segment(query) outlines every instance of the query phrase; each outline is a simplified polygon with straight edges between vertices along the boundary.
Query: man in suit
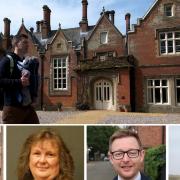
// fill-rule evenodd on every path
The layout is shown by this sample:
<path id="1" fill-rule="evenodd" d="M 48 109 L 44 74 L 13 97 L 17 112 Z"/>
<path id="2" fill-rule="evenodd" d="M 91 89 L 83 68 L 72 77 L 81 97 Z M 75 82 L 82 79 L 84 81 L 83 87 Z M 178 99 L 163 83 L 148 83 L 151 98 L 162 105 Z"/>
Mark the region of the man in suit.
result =
<path id="1" fill-rule="evenodd" d="M 143 150 L 141 142 L 139 137 L 138 134 L 132 131 L 126 130 L 118 130 L 110 137 L 109 144 L 109 151 L 108 153 L 110 161 L 114 169 L 118 175 L 112 180 L 150 180 L 150 178 L 144 175 L 140 170 L 142 166 L 143 160 L 144 162 L 145 151 Z"/>

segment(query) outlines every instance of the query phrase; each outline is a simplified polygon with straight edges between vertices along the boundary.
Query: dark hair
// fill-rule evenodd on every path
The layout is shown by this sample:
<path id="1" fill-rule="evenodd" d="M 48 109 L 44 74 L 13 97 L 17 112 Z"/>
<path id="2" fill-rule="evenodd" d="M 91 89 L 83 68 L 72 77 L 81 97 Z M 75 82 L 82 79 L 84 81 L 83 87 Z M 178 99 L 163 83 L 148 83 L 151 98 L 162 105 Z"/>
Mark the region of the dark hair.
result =
<path id="1" fill-rule="evenodd" d="M 14 48 L 18 42 L 22 40 L 23 38 L 28 39 L 28 36 L 24 34 L 18 34 L 20 35 L 15 35 L 12 40 L 12 47 Z"/>
<path id="2" fill-rule="evenodd" d="M 142 148 L 142 144 L 140 139 L 137 133 L 131 130 L 117 130 L 117 132 L 116 130 L 110 138 L 109 141 L 109 151 L 111 151 L 111 147 L 114 140 L 127 137 L 134 137 L 137 141 L 140 147 L 141 148 Z"/>
<path id="3" fill-rule="evenodd" d="M 71 155 L 63 140 L 62 139 L 57 133 L 50 129 L 45 129 L 33 134 L 28 137 L 23 145 L 19 158 L 18 165 L 18 180 L 33 180 L 33 177 L 30 171 L 29 166 L 29 158 L 31 150 L 32 145 L 40 141 L 47 140 L 55 140 L 55 141 L 57 144 L 59 149 L 60 167 L 59 175 L 54 179 L 57 180 L 73 180 L 73 176 L 74 168 L 73 160 Z"/>

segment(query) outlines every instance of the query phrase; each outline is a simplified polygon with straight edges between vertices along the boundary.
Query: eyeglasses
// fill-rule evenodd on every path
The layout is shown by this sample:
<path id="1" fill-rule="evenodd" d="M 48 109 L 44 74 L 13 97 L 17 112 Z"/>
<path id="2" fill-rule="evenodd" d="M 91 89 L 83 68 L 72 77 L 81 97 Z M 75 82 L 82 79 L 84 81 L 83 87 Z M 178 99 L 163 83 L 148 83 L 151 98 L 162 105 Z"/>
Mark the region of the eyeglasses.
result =
<path id="1" fill-rule="evenodd" d="M 118 160 L 123 159 L 125 154 L 128 154 L 126 155 L 130 158 L 137 158 L 138 157 L 141 150 L 139 149 L 131 149 L 127 151 L 117 151 L 111 152 L 111 153 L 113 157 L 113 159 Z"/>

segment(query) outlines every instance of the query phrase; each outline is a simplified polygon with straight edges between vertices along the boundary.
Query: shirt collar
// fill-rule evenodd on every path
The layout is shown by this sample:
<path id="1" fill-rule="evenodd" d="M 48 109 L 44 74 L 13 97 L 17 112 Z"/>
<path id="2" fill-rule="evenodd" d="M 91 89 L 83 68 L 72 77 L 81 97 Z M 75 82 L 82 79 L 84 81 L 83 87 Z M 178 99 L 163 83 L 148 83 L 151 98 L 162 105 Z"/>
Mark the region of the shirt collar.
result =
<path id="1" fill-rule="evenodd" d="M 141 175 L 139 171 L 138 173 L 133 180 L 141 180 Z M 123 180 L 119 175 L 118 176 L 118 180 Z"/>

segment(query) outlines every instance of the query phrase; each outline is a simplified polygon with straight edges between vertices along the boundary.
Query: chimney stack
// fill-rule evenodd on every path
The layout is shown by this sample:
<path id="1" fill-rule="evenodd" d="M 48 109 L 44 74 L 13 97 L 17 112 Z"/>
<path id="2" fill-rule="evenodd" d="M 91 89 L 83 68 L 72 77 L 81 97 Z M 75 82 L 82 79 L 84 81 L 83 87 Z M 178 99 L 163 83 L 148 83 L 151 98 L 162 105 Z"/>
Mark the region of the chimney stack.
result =
<path id="1" fill-rule="evenodd" d="M 115 11 L 113 10 L 111 11 L 110 12 L 110 19 L 112 23 L 113 25 L 114 23 L 114 19 Z"/>
<path id="2" fill-rule="evenodd" d="M 36 24 L 36 32 L 39 33 L 40 31 L 40 21 L 37 21 Z"/>
<path id="3" fill-rule="evenodd" d="M 51 30 L 50 23 L 50 17 L 51 11 L 47 5 L 44 5 L 43 8 L 43 19 L 45 23 L 46 21 L 47 27 L 49 30 L 50 31 Z"/>
<path id="4" fill-rule="evenodd" d="M 129 30 L 130 32 L 130 19 L 131 15 L 132 14 L 128 13 L 125 15 L 126 25 L 126 32 L 127 34 Z"/>
<path id="5" fill-rule="evenodd" d="M 10 36 L 10 25 L 11 21 L 7 18 L 4 18 L 4 36 L 5 38 L 9 38 Z"/>
<path id="6" fill-rule="evenodd" d="M 10 19 L 6 18 L 4 18 L 4 30 L 3 43 L 2 42 L 3 49 L 7 50 L 11 48 L 11 44 L 10 29 L 10 23 L 11 23 Z"/>
<path id="7" fill-rule="evenodd" d="M 34 32 L 34 28 L 32 26 L 30 29 L 31 34 L 32 33 Z"/>
<path id="8" fill-rule="evenodd" d="M 87 32 L 88 28 L 87 12 L 87 6 L 88 4 L 87 0 L 82 0 L 82 19 L 79 24 L 81 29 L 81 32 Z"/>
<path id="9" fill-rule="evenodd" d="M 43 39 L 48 37 L 48 35 L 51 30 L 50 21 L 50 17 L 51 11 L 47 5 L 44 5 L 43 8 L 43 24 L 41 24 L 42 37 Z"/>

